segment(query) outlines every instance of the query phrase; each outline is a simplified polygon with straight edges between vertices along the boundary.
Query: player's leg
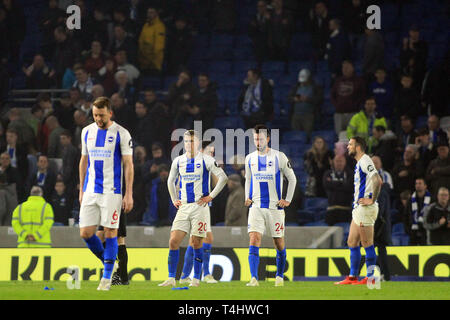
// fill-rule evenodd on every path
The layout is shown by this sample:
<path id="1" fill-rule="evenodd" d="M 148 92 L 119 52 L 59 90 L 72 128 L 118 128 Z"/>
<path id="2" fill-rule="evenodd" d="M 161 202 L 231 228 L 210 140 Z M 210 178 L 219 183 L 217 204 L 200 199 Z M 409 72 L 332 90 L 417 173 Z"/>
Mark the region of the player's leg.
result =
<path id="1" fill-rule="evenodd" d="M 202 271 L 203 263 L 203 240 L 206 236 L 207 232 L 208 219 L 209 213 L 209 207 L 203 207 L 193 203 L 190 217 L 191 225 L 192 243 L 194 251 L 194 275 L 190 286 L 199 286 Z"/>
<path id="2" fill-rule="evenodd" d="M 81 237 L 85 242 L 87 246 L 91 251 L 91 252 L 99 258 L 102 263 L 104 262 L 104 248 L 102 242 L 97 236 L 95 233 L 98 226 L 94 225 L 93 226 L 89 226 L 80 228 L 80 235 Z"/>
<path id="3" fill-rule="evenodd" d="M 191 279 L 190 280 L 189 276 L 192 270 L 194 261 L 194 249 L 192 245 L 192 235 L 189 239 L 189 244 L 187 248 L 185 253 L 182 274 L 180 278 L 180 283 L 190 283 Z"/>
<path id="4" fill-rule="evenodd" d="M 253 207 L 249 209 L 248 223 L 249 243 L 249 254 L 248 258 L 251 276 L 251 281 L 246 286 L 259 286 L 258 281 L 259 255 L 259 247 L 260 249 L 262 235 L 264 234 L 265 228 L 265 222 L 264 218 L 262 214 L 262 209 Z"/>
<path id="5" fill-rule="evenodd" d="M 127 215 L 121 211 L 119 224 L 118 235 L 118 265 L 117 276 L 113 276 L 113 284 L 129 285 L 128 278 L 128 267 L 127 269 L 128 261 L 128 257 L 125 239 L 126 237 L 126 219 Z"/>
<path id="6" fill-rule="evenodd" d="M 349 284 L 356 283 L 358 280 L 359 270 L 361 258 L 360 245 L 359 247 L 360 242 L 360 238 L 359 227 L 353 219 L 352 220 L 348 237 L 347 242 L 348 247 L 350 251 L 350 274 L 342 281 L 334 283 L 337 284 Z"/>
<path id="7" fill-rule="evenodd" d="M 266 227 L 269 231 L 273 239 L 274 245 L 277 251 L 276 262 L 277 270 L 276 275 L 275 286 L 284 286 L 284 274 L 286 262 L 286 250 L 284 238 L 284 230 L 285 215 L 284 210 L 275 210 L 267 209 L 264 210 L 266 223 Z"/>
<path id="8" fill-rule="evenodd" d="M 211 284 L 212 283 L 217 283 L 217 282 L 210 273 L 210 267 L 209 265 L 212 247 L 212 246 L 214 239 L 211 226 L 210 211 L 208 207 L 208 215 L 207 226 L 206 231 L 207 229 L 206 237 L 203 242 L 203 269 L 204 281 Z"/>
<path id="9" fill-rule="evenodd" d="M 193 240 L 192 245 L 193 243 L 194 253 L 194 266 L 193 264 L 194 271 L 193 280 L 191 284 L 191 285 L 195 286 L 196 284 L 198 287 L 198 284 L 201 278 L 203 262 L 203 249 L 202 247 L 203 237 L 201 237 L 193 235 L 192 240 Z"/>
<path id="10" fill-rule="evenodd" d="M 100 219 L 100 209 L 95 202 L 95 198 L 92 194 L 85 193 L 80 209 L 80 236 L 85 242 L 87 246 L 95 256 L 96 255 L 103 263 L 104 259 L 104 248 L 101 240 L 97 237 L 95 233 Z"/>

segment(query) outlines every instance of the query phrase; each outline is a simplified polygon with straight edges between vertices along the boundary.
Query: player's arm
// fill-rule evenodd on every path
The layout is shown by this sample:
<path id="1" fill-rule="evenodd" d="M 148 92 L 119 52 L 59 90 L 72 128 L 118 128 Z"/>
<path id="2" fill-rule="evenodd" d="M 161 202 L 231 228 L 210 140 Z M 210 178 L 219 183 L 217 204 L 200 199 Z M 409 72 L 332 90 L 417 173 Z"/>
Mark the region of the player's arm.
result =
<path id="1" fill-rule="evenodd" d="M 83 196 L 83 187 L 86 174 L 87 173 L 88 157 L 87 155 L 81 155 L 80 161 L 79 164 L 79 181 L 80 185 L 79 196 L 79 200 L 80 204 L 81 204 Z"/>
<path id="2" fill-rule="evenodd" d="M 133 199 L 133 192 L 134 172 L 134 168 L 133 159 L 132 155 L 124 155 L 123 154 L 122 159 L 124 170 L 124 174 L 125 178 L 126 190 L 123 200 L 122 206 L 124 210 L 125 214 L 131 211 L 133 207 L 134 204 Z"/>
<path id="3" fill-rule="evenodd" d="M 245 161 L 245 201 L 244 205 L 246 206 L 250 206 L 253 202 L 250 197 L 251 197 L 250 192 L 251 178 L 251 170 L 249 162 L 249 157 L 247 157 Z"/>
<path id="4" fill-rule="evenodd" d="M 297 181 L 295 174 L 293 170 L 290 162 L 284 153 L 280 153 L 280 169 L 283 174 L 287 179 L 288 180 L 288 184 L 287 193 L 285 199 L 282 198 L 278 203 L 278 205 L 282 208 L 289 206 L 292 200 L 294 194 Z"/>
<path id="5" fill-rule="evenodd" d="M 200 205 L 205 206 L 210 202 L 219 194 L 226 184 L 228 180 L 228 178 L 223 170 L 223 169 L 218 166 L 217 162 L 212 160 L 209 169 L 214 176 L 217 177 L 218 180 L 214 188 L 209 195 L 201 198 L 197 203 Z"/>
<path id="6" fill-rule="evenodd" d="M 178 161 L 178 159 L 176 159 L 172 162 L 169 176 L 167 182 L 169 194 L 171 198 L 173 204 L 178 210 L 181 205 L 181 200 L 177 199 L 176 192 L 176 188 L 175 184 L 177 178 L 181 179 L 181 175 L 179 178 Z"/>

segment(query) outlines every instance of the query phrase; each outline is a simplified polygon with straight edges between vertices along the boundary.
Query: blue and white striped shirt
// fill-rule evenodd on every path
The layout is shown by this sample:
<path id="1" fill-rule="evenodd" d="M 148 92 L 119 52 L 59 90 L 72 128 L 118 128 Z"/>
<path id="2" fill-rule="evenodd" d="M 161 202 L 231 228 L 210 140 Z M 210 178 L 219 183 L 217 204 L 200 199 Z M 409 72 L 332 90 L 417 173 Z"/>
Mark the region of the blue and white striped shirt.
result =
<path id="1" fill-rule="evenodd" d="M 353 203 L 352 207 L 355 208 L 358 206 L 358 200 L 362 198 L 372 198 L 374 190 L 372 180 L 371 182 L 371 177 L 377 173 L 375 166 L 371 158 L 365 153 L 357 163 L 355 167 L 354 176 L 354 192 Z"/>

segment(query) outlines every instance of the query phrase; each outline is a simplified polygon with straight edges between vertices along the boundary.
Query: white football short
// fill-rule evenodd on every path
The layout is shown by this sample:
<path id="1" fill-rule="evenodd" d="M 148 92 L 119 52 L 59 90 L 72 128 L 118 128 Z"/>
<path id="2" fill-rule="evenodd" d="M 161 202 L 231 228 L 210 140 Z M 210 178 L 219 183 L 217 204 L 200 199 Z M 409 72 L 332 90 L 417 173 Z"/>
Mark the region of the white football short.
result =
<path id="1" fill-rule="evenodd" d="M 285 223 L 285 214 L 284 210 L 251 207 L 249 210 L 248 223 L 248 232 L 256 232 L 264 234 L 267 229 L 269 235 L 273 238 L 279 238 L 284 237 Z"/>
<path id="2" fill-rule="evenodd" d="M 210 221 L 210 211 L 209 206 L 204 207 L 200 206 L 196 203 L 191 203 L 187 204 L 182 204 L 178 210 L 175 218 L 172 225 L 171 231 L 178 230 L 183 231 L 191 235 L 204 238 L 207 232 L 211 232 Z"/>
<path id="3" fill-rule="evenodd" d="M 122 194 L 106 194 L 88 193 L 84 193 L 80 209 L 80 219 L 79 224 L 80 228 L 89 226 L 100 225 L 107 228 L 116 229 L 119 227 L 119 221 L 122 204 Z"/>
<path id="4" fill-rule="evenodd" d="M 377 203 L 367 206 L 358 205 L 357 207 L 353 209 L 352 214 L 352 218 L 356 225 L 360 226 L 362 222 L 363 227 L 364 226 L 374 226 L 375 222 L 377 218 L 379 208 Z"/>

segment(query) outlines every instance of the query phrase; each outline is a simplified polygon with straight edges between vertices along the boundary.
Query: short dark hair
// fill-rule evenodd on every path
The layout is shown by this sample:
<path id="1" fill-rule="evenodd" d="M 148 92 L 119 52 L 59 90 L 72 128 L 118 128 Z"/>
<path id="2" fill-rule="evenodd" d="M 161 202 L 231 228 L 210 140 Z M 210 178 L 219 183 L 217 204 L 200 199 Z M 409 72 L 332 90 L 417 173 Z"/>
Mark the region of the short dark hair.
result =
<path id="1" fill-rule="evenodd" d="M 66 129 L 62 131 L 60 135 L 60 136 L 64 136 L 69 138 L 72 139 L 72 133 L 70 132 L 71 131 Z"/>
<path id="2" fill-rule="evenodd" d="M 109 98 L 105 97 L 98 97 L 93 103 L 93 107 L 96 107 L 101 109 L 106 108 L 107 108 L 108 111 L 111 111 L 111 102 Z"/>
<path id="3" fill-rule="evenodd" d="M 420 176 L 416 178 L 415 181 L 420 180 L 422 180 L 426 186 L 427 184 L 425 177 L 421 176 Z"/>
<path id="4" fill-rule="evenodd" d="M 251 68 L 247 71 L 250 71 L 259 78 L 261 78 L 262 74 L 260 69 L 256 68 Z"/>
<path id="5" fill-rule="evenodd" d="M 266 133 L 267 137 L 270 137 L 270 131 L 268 127 L 262 124 L 258 124 L 253 128 L 254 132 L 254 133 L 258 134 L 262 133 Z"/>
<path id="6" fill-rule="evenodd" d="M 359 145 L 362 151 L 365 152 L 366 148 L 366 142 L 364 138 L 357 136 L 352 137 L 351 139 L 355 140 L 356 144 L 357 147 Z"/>

